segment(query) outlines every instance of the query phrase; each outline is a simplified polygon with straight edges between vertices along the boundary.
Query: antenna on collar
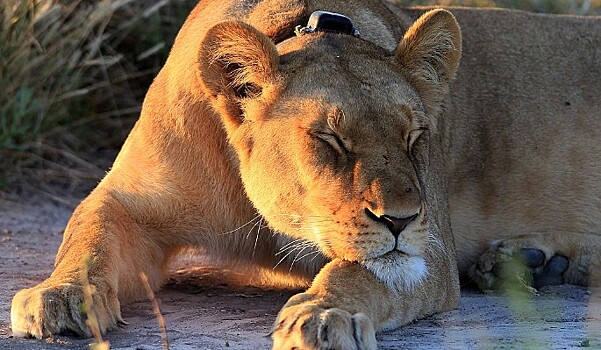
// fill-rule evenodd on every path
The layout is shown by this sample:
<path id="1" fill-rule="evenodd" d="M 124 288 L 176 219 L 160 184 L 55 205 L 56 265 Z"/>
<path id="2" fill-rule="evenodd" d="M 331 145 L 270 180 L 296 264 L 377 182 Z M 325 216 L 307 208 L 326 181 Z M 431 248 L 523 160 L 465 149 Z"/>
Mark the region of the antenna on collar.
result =
<path id="1" fill-rule="evenodd" d="M 319 31 L 331 32 L 345 34 L 357 37 L 361 37 L 359 31 L 354 25 L 351 19 L 341 14 L 325 11 L 316 11 L 311 14 L 306 27 L 298 26 L 295 29 L 295 34 L 299 36 L 312 33 Z"/>

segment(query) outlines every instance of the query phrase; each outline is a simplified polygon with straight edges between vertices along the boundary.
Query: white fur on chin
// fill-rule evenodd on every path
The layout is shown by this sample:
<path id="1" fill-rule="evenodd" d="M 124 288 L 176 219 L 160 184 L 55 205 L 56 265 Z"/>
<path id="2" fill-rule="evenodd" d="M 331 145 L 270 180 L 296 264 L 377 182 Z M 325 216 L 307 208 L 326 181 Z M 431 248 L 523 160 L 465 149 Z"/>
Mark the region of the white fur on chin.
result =
<path id="1" fill-rule="evenodd" d="M 387 285 L 389 289 L 396 292 L 409 291 L 421 283 L 428 273 L 428 269 L 424 258 L 420 256 L 408 256 L 400 253 L 393 252 L 377 258 L 365 260 L 361 264 L 377 277 L 381 281 Z"/>

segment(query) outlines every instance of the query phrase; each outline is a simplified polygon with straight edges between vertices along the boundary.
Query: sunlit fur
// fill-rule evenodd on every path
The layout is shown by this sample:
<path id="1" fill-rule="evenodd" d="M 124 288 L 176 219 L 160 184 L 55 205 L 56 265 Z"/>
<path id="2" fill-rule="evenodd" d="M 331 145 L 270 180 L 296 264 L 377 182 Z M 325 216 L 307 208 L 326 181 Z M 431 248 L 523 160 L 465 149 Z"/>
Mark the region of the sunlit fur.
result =
<path id="1" fill-rule="evenodd" d="M 363 40 L 344 35 L 318 33 L 284 40 L 277 45 L 271 40 L 287 34 L 313 10 L 304 2 L 264 1 L 255 6 L 240 8 L 232 1 L 230 12 L 242 11 L 237 18 L 252 18 L 249 24 L 219 16 L 226 4 L 206 1 L 199 5 L 183 28 L 168 61 L 148 93 L 141 116 L 108 175 L 75 212 L 67 228 L 53 275 L 42 286 L 20 292 L 13 301 L 12 318 L 15 335 L 45 336 L 69 329 L 87 335 L 85 325 L 69 322 L 68 301 L 65 310 L 49 314 L 43 304 L 42 288 L 61 284 L 64 294 L 78 298 L 79 274 L 74 274 L 83 254 L 91 255 L 93 263 L 89 281 L 97 286 L 98 295 L 108 297 L 107 310 L 99 309 L 101 330 L 111 329 L 120 319 L 119 302 L 140 297 L 142 290 L 137 283 L 137 271 L 145 271 L 154 287 L 159 287 L 169 258 L 190 245 L 201 246 L 215 258 L 230 264 L 241 262 L 274 270 L 274 275 L 286 273 L 311 279 L 330 258 L 361 264 L 393 291 L 410 291 L 428 274 L 424 258 L 431 240 L 424 193 L 415 162 L 421 151 L 412 147 L 424 130 L 436 130 L 436 110 L 429 111 L 436 102 L 427 100 L 425 86 L 443 94 L 457 67 L 461 36 L 451 14 L 444 11 L 432 12 L 418 25 L 424 28 L 395 44 L 401 32 L 390 12 L 380 3 L 347 2 L 344 6 L 361 27 Z M 396 239 L 386 226 L 366 215 L 366 209 L 377 216 L 416 217 Z M 441 74 L 434 82 L 415 88 L 410 81 L 433 78 L 432 74 Z M 438 34 L 426 29 L 430 27 L 449 32 L 437 45 Z M 321 9 L 339 10 L 336 2 L 322 3 Z M 200 14 L 213 11 L 212 20 Z M 407 40 L 420 40 L 420 44 L 409 45 Z M 434 63 L 432 54 L 441 60 Z"/>
<path id="2" fill-rule="evenodd" d="M 287 40 L 276 47 L 257 39 L 260 46 L 246 50 L 241 43 L 252 43 L 248 37 L 262 37 L 250 27 L 237 23 L 223 23 L 210 30 L 201 55 L 208 54 L 201 78 L 209 96 L 223 94 L 226 98 L 213 100 L 215 107 L 232 122 L 228 135 L 237 152 L 245 190 L 258 210 L 273 229 L 293 237 L 315 242 L 321 251 L 330 258 L 340 258 L 373 266 L 375 260 L 395 250 L 403 254 L 388 254 L 386 260 L 398 260 L 398 265 L 411 270 L 408 288 L 424 277 L 427 270 L 423 264 L 414 268 L 415 257 L 423 255 L 428 243 L 428 231 L 420 182 L 412 164 L 410 133 L 434 127 L 435 120 L 426 113 L 424 104 L 417 91 L 410 87 L 396 57 L 373 45 L 350 37 L 317 34 Z M 417 214 L 418 218 L 401 233 L 395 248 L 395 239 L 387 228 L 366 215 L 365 208 L 378 216 L 409 217 Z M 381 280 L 398 287 L 404 285 L 403 270 L 380 267 L 371 269 Z M 241 98 L 235 105 L 223 102 L 236 97 L 227 90 L 247 83 L 258 85 L 261 95 Z M 317 84 L 310 84 L 316 77 L 326 77 L 330 80 Z M 279 60 L 278 68 L 267 72 L 264 68 Z M 224 73 L 227 66 L 243 67 L 232 72 Z M 239 50 L 227 49 L 231 43 L 238 43 Z M 361 86 L 361 89 L 343 89 L 344 86 Z M 383 142 L 380 135 L 394 135 Z M 390 97 L 382 96 L 381 90 L 389 91 Z M 276 162 L 265 162 L 265 158 L 276 158 Z M 284 220 L 280 213 L 286 213 L 290 219 Z M 286 130 L 282 132 L 282 122 L 286 122 Z M 457 50 L 443 46 L 442 50 Z M 351 44 L 355 50 L 346 50 Z M 391 262 L 381 266 L 394 266 Z"/>
<path id="3" fill-rule="evenodd" d="M 569 282 L 587 283 L 588 274 L 599 270 L 601 177 L 600 65 L 601 25 L 598 19 L 536 16 L 517 12 L 455 10 L 467 36 L 464 54 L 457 18 L 446 10 L 396 10 L 377 0 L 266 0 L 260 1 L 202 0 L 183 26 L 166 63 L 148 91 L 140 116 L 109 173 L 75 211 L 67 226 L 52 275 L 43 283 L 15 294 L 10 316 L 14 335 L 42 337 L 66 331 L 90 335 L 80 311 L 82 257 L 90 256 L 89 282 L 96 287 L 94 306 L 102 332 L 121 324 L 120 304 L 145 295 L 137 275 L 144 271 L 155 290 L 163 282 L 170 259 L 189 246 L 200 247 L 213 258 L 234 265 L 255 266 L 272 271 L 273 276 L 289 275 L 309 288 L 290 299 L 278 315 L 272 335 L 275 349 L 306 348 L 376 348 L 375 330 L 391 328 L 431 314 L 455 308 L 459 297 L 459 272 L 464 276 L 493 239 L 501 239 L 507 252 L 533 246 L 548 255 L 559 253 L 570 259 Z M 353 19 L 361 32 L 361 38 L 327 32 L 294 37 L 294 26 L 303 25 L 314 10 L 338 11 Z M 417 217 L 395 238 L 389 229 L 374 216 Z"/>

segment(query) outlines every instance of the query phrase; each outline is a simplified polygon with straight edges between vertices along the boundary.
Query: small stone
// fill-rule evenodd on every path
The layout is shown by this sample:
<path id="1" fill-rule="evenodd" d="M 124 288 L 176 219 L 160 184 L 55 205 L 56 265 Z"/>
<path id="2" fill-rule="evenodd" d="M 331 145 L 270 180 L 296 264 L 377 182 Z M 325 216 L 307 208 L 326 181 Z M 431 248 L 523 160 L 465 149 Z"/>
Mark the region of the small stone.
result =
<path id="1" fill-rule="evenodd" d="M 590 340 L 588 339 L 586 339 L 582 341 L 577 345 L 580 347 L 590 347 Z"/>

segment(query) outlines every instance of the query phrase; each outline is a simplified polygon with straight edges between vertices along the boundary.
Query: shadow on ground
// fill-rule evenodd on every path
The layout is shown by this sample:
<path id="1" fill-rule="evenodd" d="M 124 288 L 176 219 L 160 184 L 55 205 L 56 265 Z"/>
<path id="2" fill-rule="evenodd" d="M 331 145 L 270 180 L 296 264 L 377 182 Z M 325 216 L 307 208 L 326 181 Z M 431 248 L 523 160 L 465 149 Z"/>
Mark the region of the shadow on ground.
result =
<path id="1" fill-rule="evenodd" d="M 545 289 L 537 296 L 521 294 L 509 295 L 486 294 L 467 290 L 463 291 L 460 305 L 457 310 L 427 318 L 396 330 L 378 334 L 379 349 L 575 349 L 584 348 L 601 349 L 601 292 L 572 286 L 559 286 Z M 269 349 L 271 344 L 269 334 L 273 322 L 280 308 L 295 291 L 287 290 L 266 290 L 241 283 L 236 272 L 213 267 L 193 267 L 189 259 L 185 263 L 175 267 L 168 284 L 157 295 L 167 327 L 167 334 L 172 349 Z M 67 206 L 55 204 L 49 197 L 32 196 L 26 203 L 0 199 L 0 278 L 2 285 L 0 292 L 0 349 L 85 349 L 92 340 L 59 337 L 43 340 L 25 340 L 12 337 L 10 329 L 10 301 L 17 290 L 35 285 L 50 274 L 54 257 L 62 237 L 62 231 L 72 209 Z M 113 349 L 162 349 L 161 330 L 149 301 L 143 301 L 123 306 L 122 314 L 129 325 L 106 336 Z"/>

